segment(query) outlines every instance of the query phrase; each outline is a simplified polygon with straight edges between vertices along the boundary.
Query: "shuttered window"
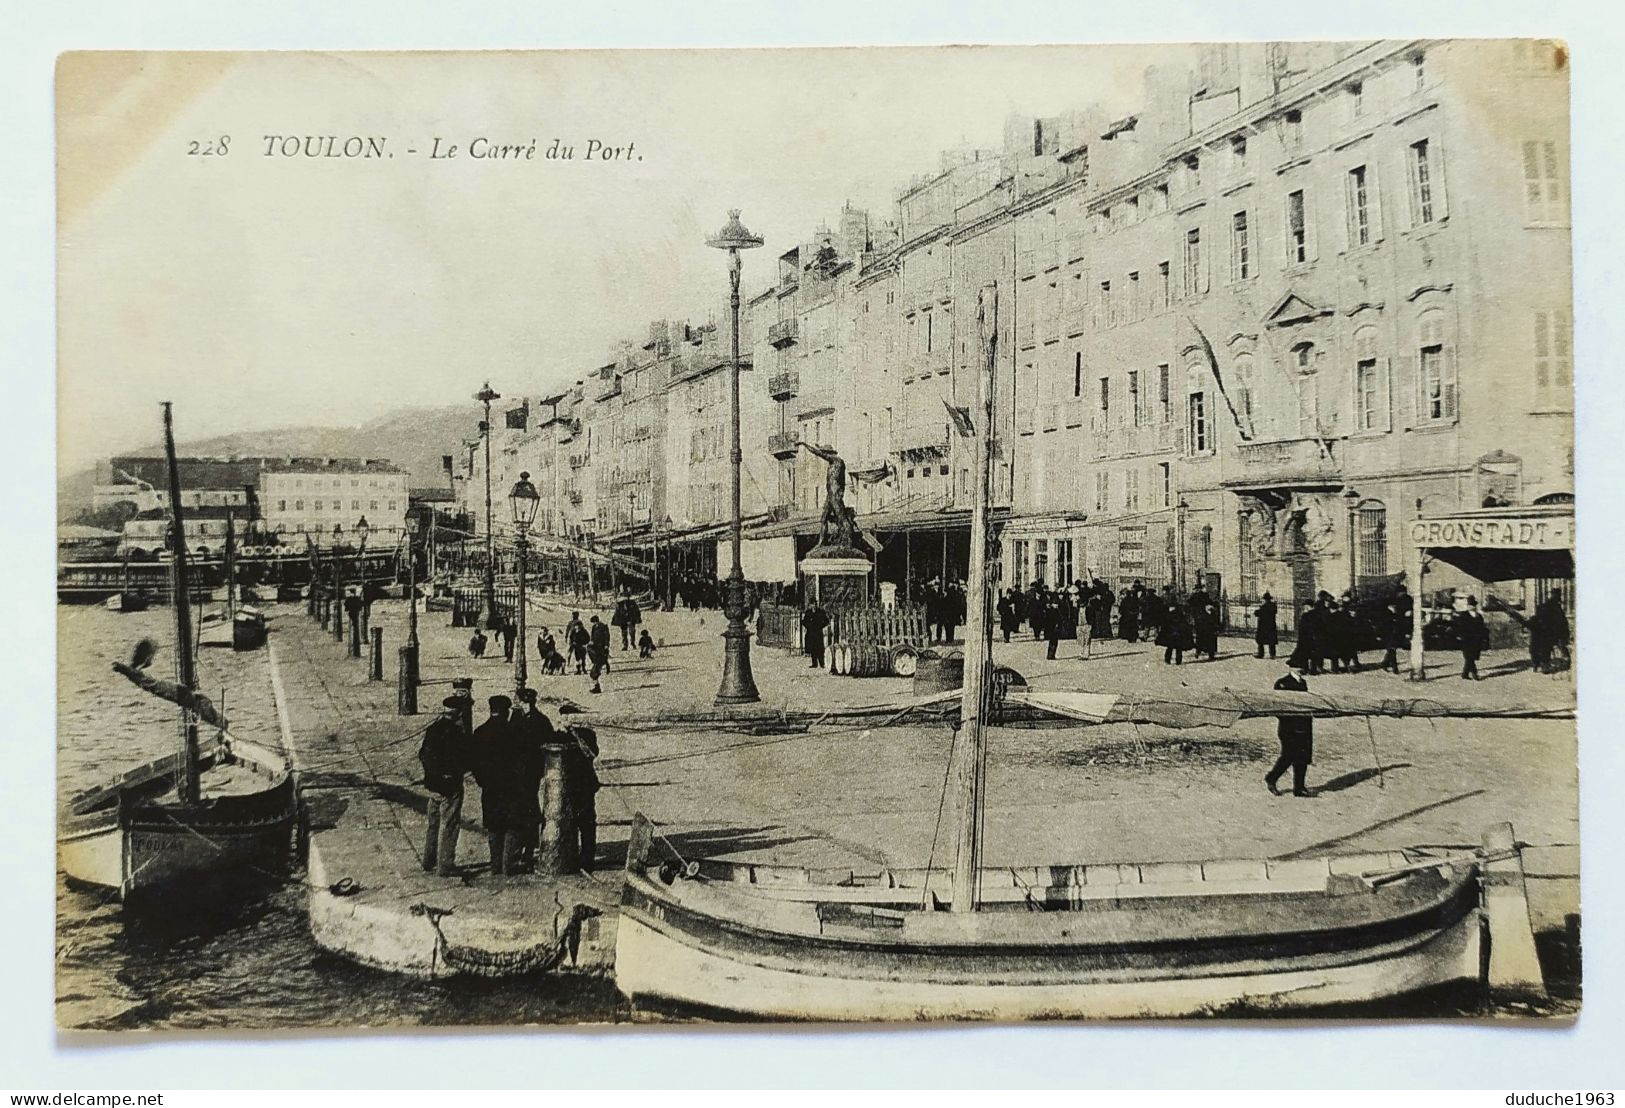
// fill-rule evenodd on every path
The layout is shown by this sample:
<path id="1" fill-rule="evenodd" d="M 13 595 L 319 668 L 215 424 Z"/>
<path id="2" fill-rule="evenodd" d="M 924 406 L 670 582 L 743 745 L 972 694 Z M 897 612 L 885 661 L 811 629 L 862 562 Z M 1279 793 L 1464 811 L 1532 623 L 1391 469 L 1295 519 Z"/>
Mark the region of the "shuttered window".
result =
<path id="1" fill-rule="evenodd" d="M 1566 224 L 1569 217 L 1567 191 L 1558 142 L 1548 140 L 1531 140 L 1522 142 L 1522 164 L 1525 188 L 1526 221 L 1533 224 Z"/>

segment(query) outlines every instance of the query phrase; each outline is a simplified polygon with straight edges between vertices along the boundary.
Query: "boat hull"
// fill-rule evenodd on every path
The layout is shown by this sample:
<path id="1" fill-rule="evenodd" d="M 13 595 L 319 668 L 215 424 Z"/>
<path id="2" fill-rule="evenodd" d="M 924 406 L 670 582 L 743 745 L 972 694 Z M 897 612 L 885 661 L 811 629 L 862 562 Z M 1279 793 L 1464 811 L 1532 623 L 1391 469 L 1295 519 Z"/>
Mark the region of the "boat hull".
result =
<path id="1" fill-rule="evenodd" d="M 819 1020 L 1004 1020 L 1173 1018 L 1304 1011 L 1392 998 L 1481 976 L 1476 872 L 1436 876 L 1424 895 L 1387 907 L 1323 893 L 1270 893 L 1204 897 L 1182 906 L 1178 897 L 1113 898 L 1069 911 L 979 913 L 968 918 L 940 912 L 889 913 L 908 921 L 872 938 L 840 924 L 817 922 L 810 931 L 773 922 L 793 918 L 780 905 L 745 923 L 727 911 L 739 892 L 697 905 L 644 874 L 629 874 L 618 930 L 615 973 L 618 987 L 637 1004 L 728 1012 L 756 1018 Z M 937 938 L 919 941 L 904 932 L 916 924 Z"/>
<path id="2" fill-rule="evenodd" d="M 616 985 L 635 1002 L 719 1010 L 758 1018 L 833 1021 L 1116 1019 L 1184 1018 L 1245 1013 L 1298 1012 L 1401 996 L 1479 976 L 1479 923 L 1475 913 L 1409 951 L 1350 965 L 1160 981 L 1069 980 L 1048 984 L 1030 983 L 852 980 L 827 971 L 803 972 L 746 963 L 687 942 L 640 919 L 623 914 L 617 926 Z"/>
<path id="3" fill-rule="evenodd" d="M 186 804 L 152 794 L 173 779 L 175 758 L 160 759 L 125 775 L 115 803 L 68 815 L 58 834 L 58 865 L 73 886 L 114 894 L 128 902 L 148 900 L 183 884 L 189 897 L 208 882 L 234 883 L 245 878 L 273 877 L 288 853 L 297 811 L 297 796 L 290 772 L 271 752 L 238 744 L 233 748 L 233 760 L 264 776 L 264 785 Z"/>

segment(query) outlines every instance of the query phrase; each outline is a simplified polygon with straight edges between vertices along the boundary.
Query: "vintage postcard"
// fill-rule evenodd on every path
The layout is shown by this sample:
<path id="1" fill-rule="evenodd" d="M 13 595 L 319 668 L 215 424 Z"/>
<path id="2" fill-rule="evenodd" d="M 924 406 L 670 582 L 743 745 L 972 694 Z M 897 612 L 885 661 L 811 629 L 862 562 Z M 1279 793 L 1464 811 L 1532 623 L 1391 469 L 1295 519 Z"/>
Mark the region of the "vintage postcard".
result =
<path id="1" fill-rule="evenodd" d="M 708 1020 L 826 1021 L 1574 1017 L 1581 1003 L 1568 51 L 1555 40 L 1386 40 L 1048 47 L 452 53 L 67 53 L 57 63 L 59 350 L 57 1025 L 74 1031 Z"/>

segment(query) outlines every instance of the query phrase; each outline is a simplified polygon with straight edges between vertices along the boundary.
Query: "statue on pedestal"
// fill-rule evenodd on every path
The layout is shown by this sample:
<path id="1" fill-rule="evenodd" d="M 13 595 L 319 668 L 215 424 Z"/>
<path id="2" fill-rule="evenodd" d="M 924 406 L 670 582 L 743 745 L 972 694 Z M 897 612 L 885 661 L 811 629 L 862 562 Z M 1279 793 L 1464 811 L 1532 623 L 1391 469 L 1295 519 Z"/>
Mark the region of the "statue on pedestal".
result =
<path id="1" fill-rule="evenodd" d="M 845 502 L 847 464 L 834 449 L 804 441 L 797 444 L 827 463 L 826 494 L 820 524 L 820 547 L 834 547 L 855 548 L 857 540 L 857 531 L 853 517 Z"/>

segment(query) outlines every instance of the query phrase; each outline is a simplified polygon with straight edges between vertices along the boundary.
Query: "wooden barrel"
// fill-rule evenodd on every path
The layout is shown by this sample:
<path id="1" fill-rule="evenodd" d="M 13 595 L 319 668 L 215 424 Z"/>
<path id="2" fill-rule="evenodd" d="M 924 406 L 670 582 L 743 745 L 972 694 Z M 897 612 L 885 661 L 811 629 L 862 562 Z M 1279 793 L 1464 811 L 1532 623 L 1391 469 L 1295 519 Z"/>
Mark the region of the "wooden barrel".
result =
<path id="1" fill-rule="evenodd" d="M 915 647 L 904 645 L 893 648 L 890 653 L 890 672 L 898 676 L 907 677 L 913 677 L 917 670 L 919 659 L 919 652 Z"/>
<path id="2" fill-rule="evenodd" d="M 878 645 L 871 644 L 860 644 L 852 646 L 852 660 L 849 672 L 850 676 L 867 677 L 881 676 L 885 671 L 883 664 L 889 664 L 889 658 Z"/>
<path id="3" fill-rule="evenodd" d="M 831 651 L 831 672 L 837 675 L 845 675 L 849 672 L 850 656 L 850 647 L 842 642 L 834 645 Z"/>
<path id="4" fill-rule="evenodd" d="M 943 657 L 920 656 L 913 677 L 913 693 L 917 696 L 924 696 L 960 688 L 963 682 L 964 657 L 956 654 Z"/>

